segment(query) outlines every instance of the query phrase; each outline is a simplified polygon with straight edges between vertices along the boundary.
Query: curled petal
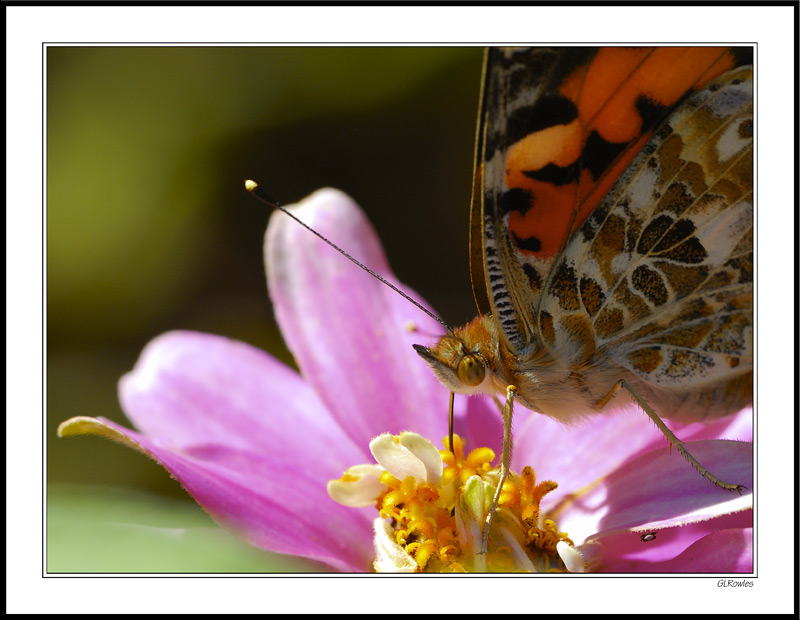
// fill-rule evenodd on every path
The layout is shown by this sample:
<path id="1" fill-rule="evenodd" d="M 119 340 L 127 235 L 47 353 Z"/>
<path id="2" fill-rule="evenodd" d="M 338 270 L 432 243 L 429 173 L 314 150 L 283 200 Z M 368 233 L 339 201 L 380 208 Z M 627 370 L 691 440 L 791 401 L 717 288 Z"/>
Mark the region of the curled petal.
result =
<path id="1" fill-rule="evenodd" d="M 540 479 L 558 479 L 559 488 L 543 500 L 543 509 L 550 511 L 576 489 L 592 487 L 609 475 L 643 455 L 652 452 L 669 455 L 668 443 L 661 433 L 640 410 L 622 410 L 596 416 L 569 426 L 543 416 L 533 414 L 521 420 L 514 437 L 513 469 L 532 463 Z M 752 435 L 752 409 L 745 409 L 737 414 L 706 425 L 697 423 L 683 426 L 670 422 L 669 426 L 674 427 L 679 437 L 689 447 L 688 440 L 715 438 L 740 439 Z M 711 471 L 723 479 L 752 480 L 752 458 L 748 458 L 749 472 L 732 470 L 727 477 L 718 472 L 731 468 L 731 463 L 708 463 L 696 456 Z M 650 470 L 649 474 L 656 479 L 661 475 Z M 673 450 L 674 459 L 683 459 Z M 742 482 L 747 486 L 753 486 L 747 482 Z"/>
<path id="2" fill-rule="evenodd" d="M 666 447 L 632 460 L 585 492 L 562 501 L 552 514 L 557 518 L 560 525 L 576 543 L 615 533 L 637 531 L 657 530 L 715 519 L 729 514 L 752 509 L 752 491 L 744 489 L 742 495 L 715 486 L 696 472 L 677 451 L 670 453 Z M 714 440 L 690 443 L 686 447 L 719 478 L 752 487 L 752 444 L 736 441 Z"/>
<path id="3" fill-rule="evenodd" d="M 616 572 L 636 572 L 640 570 L 652 568 L 652 564 L 668 562 L 679 556 L 696 542 L 715 532 L 723 530 L 749 530 L 753 524 L 752 511 L 746 510 L 681 526 L 668 524 L 660 528 L 650 527 L 633 528 L 624 532 L 604 532 L 592 537 L 581 548 L 591 571 Z"/>
<path id="4" fill-rule="evenodd" d="M 622 573 L 753 573 L 753 528 L 738 528 L 734 527 L 711 531 L 694 541 L 674 557 L 642 554 L 624 557 L 610 551 L 603 557 L 602 568 L 603 572 Z"/>
<path id="5" fill-rule="evenodd" d="M 404 432 L 399 435 L 400 443 L 422 462 L 426 471 L 425 481 L 433 485 L 438 485 L 441 479 L 443 470 L 443 462 L 440 454 L 431 441 L 416 433 L 410 432 Z"/>
<path id="6" fill-rule="evenodd" d="M 330 497 L 339 504 L 352 507 L 362 507 L 371 506 L 375 504 L 379 495 L 385 488 L 380 481 L 380 476 L 385 470 L 377 465 L 364 464 L 350 467 L 340 479 L 328 481 L 327 490 Z"/>
<path id="7" fill-rule="evenodd" d="M 318 561 L 341 571 L 364 571 L 370 565 L 370 552 L 362 542 L 370 537 L 370 521 L 364 512 L 340 506 L 328 497 L 323 482 L 311 477 L 283 470 L 274 464 L 268 455 L 213 444 L 186 446 L 180 451 L 166 447 L 159 440 L 147 437 L 101 418 L 72 418 L 59 427 L 59 435 L 96 434 L 121 442 L 148 455 L 170 472 L 196 501 L 220 524 L 235 531 L 253 545 L 274 552 L 296 555 Z"/>
<path id="8" fill-rule="evenodd" d="M 585 566 L 583 557 L 578 550 L 564 541 L 559 541 L 556 545 L 557 551 L 567 570 L 571 573 L 581 573 L 585 572 Z"/>
<path id="9" fill-rule="evenodd" d="M 412 475 L 417 482 L 427 482 L 427 469 L 425 463 L 416 455 L 404 445 L 400 441 L 399 437 L 386 433 L 372 440 L 368 446 L 378 464 L 400 481 Z"/>
<path id="10" fill-rule="evenodd" d="M 407 553 L 403 547 L 396 542 L 394 532 L 385 519 L 379 517 L 374 520 L 374 531 L 375 559 L 373 565 L 376 572 L 389 573 L 395 572 L 406 573 L 414 573 L 418 566 L 415 560 Z"/>

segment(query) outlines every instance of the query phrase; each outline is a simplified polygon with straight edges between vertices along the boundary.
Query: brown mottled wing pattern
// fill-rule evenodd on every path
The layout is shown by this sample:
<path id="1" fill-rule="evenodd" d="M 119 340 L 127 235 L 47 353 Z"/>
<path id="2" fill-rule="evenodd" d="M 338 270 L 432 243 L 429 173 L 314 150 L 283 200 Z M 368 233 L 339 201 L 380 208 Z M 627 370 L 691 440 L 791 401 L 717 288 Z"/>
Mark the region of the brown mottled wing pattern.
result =
<path id="1" fill-rule="evenodd" d="M 753 370 L 752 303 L 753 227 L 753 84 L 751 67 L 740 67 L 726 73 L 684 100 L 671 114 L 619 178 L 612 190 L 582 225 L 558 259 L 539 307 L 540 319 L 553 327 L 542 334 L 548 347 L 577 364 L 610 359 L 652 386 L 699 390 L 709 385 L 708 398 L 730 391 L 729 387 Z"/>
<path id="2" fill-rule="evenodd" d="M 752 255 L 751 144 L 734 134 L 753 127 L 741 95 L 752 84 L 743 75 L 726 81 L 720 76 L 752 62 L 751 48 L 578 48 L 492 49 L 487 53 L 471 221 L 472 271 L 479 308 L 493 314 L 507 347 L 522 364 L 547 349 L 553 360 L 564 365 L 617 364 L 647 382 L 665 387 L 715 381 L 720 377 L 741 375 L 752 365 Z"/>

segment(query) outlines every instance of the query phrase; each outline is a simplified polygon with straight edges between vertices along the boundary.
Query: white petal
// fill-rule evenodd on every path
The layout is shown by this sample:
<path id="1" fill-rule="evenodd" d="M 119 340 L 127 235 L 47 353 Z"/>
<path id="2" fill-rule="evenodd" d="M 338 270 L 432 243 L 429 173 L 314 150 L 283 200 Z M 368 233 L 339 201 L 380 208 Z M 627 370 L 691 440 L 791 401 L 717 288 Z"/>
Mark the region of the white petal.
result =
<path id="1" fill-rule="evenodd" d="M 373 565 L 376 572 L 387 573 L 397 572 L 408 573 L 414 572 L 418 566 L 416 562 L 396 541 L 394 532 L 388 522 L 384 519 L 379 517 L 374 522 L 374 530 L 375 534 L 374 543 L 376 555 Z"/>
<path id="2" fill-rule="evenodd" d="M 426 470 L 426 479 L 429 484 L 436 485 L 440 482 L 443 470 L 443 462 L 439 451 L 430 440 L 416 433 L 410 432 L 404 432 L 399 435 L 400 443 L 416 456 L 423 464 Z"/>
<path id="3" fill-rule="evenodd" d="M 572 573 L 584 573 L 584 560 L 580 553 L 573 547 L 564 541 L 559 541 L 556 546 L 556 549 L 560 557 L 564 563 L 568 571 Z"/>
<path id="4" fill-rule="evenodd" d="M 407 448 L 401 444 L 399 438 L 386 432 L 372 440 L 369 445 L 371 451 L 377 462 L 391 474 L 399 480 L 403 480 L 409 476 L 413 476 L 417 482 L 427 482 L 427 470 L 424 463 L 413 453 Z"/>
<path id="5" fill-rule="evenodd" d="M 497 530 L 505 544 L 509 549 L 514 562 L 514 569 L 530 572 L 537 572 L 535 567 L 531 561 L 525 549 L 521 547 L 517 539 L 507 527 L 501 525 Z"/>
<path id="6" fill-rule="evenodd" d="M 377 465 L 365 465 L 351 466 L 340 479 L 328 481 L 327 490 L 330 497 L 339 504 L 352 507 L 361 507 L 374 505 L 378 497 L 385 487 L 378 479 L 385 469 Z"/>

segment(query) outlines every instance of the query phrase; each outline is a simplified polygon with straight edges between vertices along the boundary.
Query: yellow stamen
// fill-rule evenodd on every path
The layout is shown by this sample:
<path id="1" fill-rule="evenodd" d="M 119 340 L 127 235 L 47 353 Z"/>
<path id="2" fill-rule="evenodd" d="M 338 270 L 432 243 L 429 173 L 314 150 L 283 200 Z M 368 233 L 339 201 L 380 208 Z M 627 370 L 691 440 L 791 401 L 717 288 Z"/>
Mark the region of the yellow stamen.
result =
<path id="1" fill-rule="evenodd" d="M 475 448 L 464 458 L 464 441 L 454 435 L 454 453 L 448 450 L 439 451 L 445 466 L 438 484 L 418 481 L 412 476 L 400 480 L 385 471 L 379 478 L 387 489 L 378 497 L 377 507 L 381 516 L 390 520 L 396 542 L 417 562 L 419 572 L 458 572 L 481 570 L 508 572 L 522 570 L 565 570 L 555 547 L 561 539 L 573 544 L 551 519 L 539 524 L 539 500 L 557 486 L 552 480 L 536 484 L 534 470 L 527 466 L 520 475 L 512 473 L 508 476 L 500 496 L 498 517 L 492 527 L 488 554 L 480 554 L 480 533 L 485 517 L 484 500 L 470 495 L 466 505 L 473 506 L 470 510 L 456 509 L 467 488 L 464 483 L 476 476 L 483 481 L 485 497 L 491 498 L 499 478 L 499 468 L 490 466 L 496 455 L 490 448 Z M 476 487 L 473 480 L 469 488 L 480 491 L 481 484 Z M 483 510 L 483 516 L 471 513 Z"/>
<path id="2" fill-rule="evenodd" d="M 466 459 L 466 466 L 470 468 L 477 468 L 490 463 L 495 459 L 495 452 L 489 448 L 485 447 L 483 448 L 476 448 L 470 452 Z"/>

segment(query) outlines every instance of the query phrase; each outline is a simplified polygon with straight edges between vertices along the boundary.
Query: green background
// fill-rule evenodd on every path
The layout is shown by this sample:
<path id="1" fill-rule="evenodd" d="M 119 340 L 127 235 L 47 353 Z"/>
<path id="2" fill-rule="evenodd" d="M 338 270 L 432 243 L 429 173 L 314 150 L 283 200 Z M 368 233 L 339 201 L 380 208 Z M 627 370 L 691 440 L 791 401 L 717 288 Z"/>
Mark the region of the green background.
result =
<path id="1" fill-rule="evenodd" d="M 251 343 L 290 363 L 266 293 L 261 243 L 269 213 L 243 189 L 243 179 L 254 178 L 282 203 L 293 203 L 324 185 L 344 190 L 364 208 L 376 227 L 397 277 L 417 291 L 450 324 L 462 324 L 476 314 L 467 271 L 468 210 L 482 53 L 480 48 L 350 48 L 50 47 L 46 50 L 47 278 L 46 444 L 47 454 L 47 570 L 53 572 L 248 572 L 320 570 L 319 566 L 254 550 L 219 530 L 165 471 L 138 453 L 97 437 L 56 438 L 58 423 L 75 415 L 104 416 L 129 426 L 115 395 L 119 377 L 132 368 L 146 342 L 169 329 L 188 329 L 224 335 Z"/>

